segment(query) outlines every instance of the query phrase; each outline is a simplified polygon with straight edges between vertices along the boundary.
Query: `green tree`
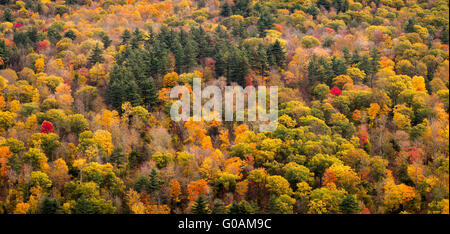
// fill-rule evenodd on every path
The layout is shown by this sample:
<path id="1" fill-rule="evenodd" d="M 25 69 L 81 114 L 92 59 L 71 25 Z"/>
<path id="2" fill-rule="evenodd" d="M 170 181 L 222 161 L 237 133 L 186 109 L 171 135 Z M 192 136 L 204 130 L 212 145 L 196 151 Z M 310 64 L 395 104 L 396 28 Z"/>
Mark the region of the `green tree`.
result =
<path id="1" fill-rule="evenodd" d="M 150 192 L 158 191 L 160 189 L 163 182 L 160 178 L 156 169 L 153 168 L 151 171 L 151 173 L 149 179 L 149 183 L 148 187 Z"/>
<path id="2" fill-rule="evenodd" d="M 40 209 L 40 213 L 43 214 L 61 214 L 62 212 L 62 210 L 58 204 L 57 200 L 55 199 L 49 199 L 47 196 L 42 203 Z"/>
<path id="3" fill-rule="evenodd" d="M 315 86 L 313 90 L 313 94 L 318 100 L 323 101 L 326 97 L 327 99 L 330 90 L 328 86 L 325 84 L 319 84 Z"/>
<path id="4" fill-rule="evenodd" d="M 350 194 L 347 194 L 342 200 L 342 201 L 339 206 L 340 206 L 340 211 L 344 214 L 358 214 L 359 212 L 359 205 L 356 200 L 354 196 Z"/>
<path id="5" fill-rule="evenodd" d="M 10 8 L 6 8 L 3 13 L 3 20 L 9 22 L 14 22 L 15 18 L 14 20 L 14 15 L 13 15 L 11 10 Z"/>
<path id="6" fill-rule="evenodd" d="M 103 52 L 101 48 L 100 50 L 99 43 L 96 43 L 96 44 L 94 48 L 91 53 L 90 57 L 88 58 L 88 62 L 91 67 L 97 63 L 102 63 L 104 60 L 103 55 L 102 57 Z"/>
<path id="7" fill-rule="evenodd" d="M 226 17 L 231 16 L 232 14 L 232 10 L 230 6 L 226 0 L 225 3 L 220 6 L 221 9 L 220 14 L 221 16 Z"/>
<path id="8" fill-rule="evenodd" d="M 196 202 L 193 204 L 191 212 L 194 214 L 207 214 L 209 213 L 209 209 L 208 209 L 206 200 L 203 194 L 200 194 Z"/>
<path id="9" fill-rule="evenodd" d="M 272 66 L 275 66 L 284 69 L 286 65 L 286 53 L 283 49 L 279 40 L 276 40 L 274 43 L 270 44 L 267 50 L 267 55 L 269 64 Z"/>

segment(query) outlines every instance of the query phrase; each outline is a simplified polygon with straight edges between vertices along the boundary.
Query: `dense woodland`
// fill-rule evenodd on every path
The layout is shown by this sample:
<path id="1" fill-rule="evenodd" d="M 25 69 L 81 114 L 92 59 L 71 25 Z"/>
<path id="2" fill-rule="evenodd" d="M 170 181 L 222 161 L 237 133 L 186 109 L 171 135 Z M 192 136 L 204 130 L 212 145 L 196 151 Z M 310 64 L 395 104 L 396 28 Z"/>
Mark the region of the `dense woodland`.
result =
<path id="1" fill-rule="evenodd" d="M 234 214 L 272 213 L 295 214 L 399 214 L 436 214 L 449 212 L 449 0 L 140 0 L 0 0 L 0 213 L 15 214 L 155 213 Z M 174 122 L 169 115 L 173 99 L 169 98 L 170 88 L 180 84 L 191 88 L 193 78 L 201 78 L 203 85 L 279 86 L 279 117 L 276 131 L 262 134 L 258 130 L 259 122 L 182 121 Z"/>

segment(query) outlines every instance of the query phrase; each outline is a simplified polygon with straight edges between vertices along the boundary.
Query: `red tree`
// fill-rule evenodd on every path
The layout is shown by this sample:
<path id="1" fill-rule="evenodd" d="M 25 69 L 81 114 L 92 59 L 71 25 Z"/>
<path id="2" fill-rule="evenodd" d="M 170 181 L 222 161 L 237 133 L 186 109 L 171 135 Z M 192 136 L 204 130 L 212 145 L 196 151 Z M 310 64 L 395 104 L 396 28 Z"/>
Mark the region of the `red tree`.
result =
<path id="1" fill-rule="evenodd" d="M 333 87 L 330 91 L 330 95 L 331 94 L 335 96 L 337 96 L 341 95 L 342 91 L 337 87 Z"/>
<path id="2" fill-rule="evenodd" d="M 47 121 L 43 121 L 42 125 L 41 126 L 41 133 L 49 134 L 47 133 L 53 133 L 54 131 L 52 123 Z"/>
<path id="3" fill-rule="evenodd" d="M 14 24 L 13 28 L 20 28 L 24 25 L 19 22 L 18 22 Z"/>

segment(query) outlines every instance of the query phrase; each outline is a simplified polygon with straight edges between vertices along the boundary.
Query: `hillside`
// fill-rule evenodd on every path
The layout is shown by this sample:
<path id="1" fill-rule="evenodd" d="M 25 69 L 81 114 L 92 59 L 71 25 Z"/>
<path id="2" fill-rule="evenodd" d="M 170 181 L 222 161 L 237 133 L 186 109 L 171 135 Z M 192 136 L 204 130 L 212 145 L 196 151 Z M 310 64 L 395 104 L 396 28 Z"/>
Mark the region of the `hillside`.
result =
<path id="1" fill-rule="evenodd" d="M 152 214 L 174 213 L 181 214 L 253 214 L 257 213 L 314 214 L 380 213 L 449 214 L 449 0 L 182 0 L 178 1 L 126 0 L 0 0 L 0 214 L 83 214 L 87 213 Z M 169 112 L 176 99 L 170 98 L 170 91 L 178 85 L 192 92 L 195 78 L 200 78 L 203 87 L 215 85 L 222 91 L 228 85 L 247 87 L 278 86 L 278 121 L 274 132 L 259 132 L 262 121 L 174 121 Z"/>

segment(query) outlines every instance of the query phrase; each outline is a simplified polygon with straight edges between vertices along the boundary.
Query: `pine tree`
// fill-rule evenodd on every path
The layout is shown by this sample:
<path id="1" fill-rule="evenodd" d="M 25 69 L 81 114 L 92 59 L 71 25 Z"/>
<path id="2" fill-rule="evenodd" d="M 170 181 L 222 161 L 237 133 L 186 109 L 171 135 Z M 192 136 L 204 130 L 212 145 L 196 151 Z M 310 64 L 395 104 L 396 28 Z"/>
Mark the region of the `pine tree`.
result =
<path id="1" fill-rule="evenodd" d="M 152 168 L 151 175 L 150 173 L 150 178 L 148 187 L 150 192 L 152 192 L 156 191 L 160 189 L 162 183 L 161 179 L 160 179 L 157 171 L 155 170 L 157 169 Z"/>
<path id="2" fill-rule="evenodd" d="M 346 61 L 336 56 L 333 56 L 331 60 L 332 66 L 333 71 L 335 76 L 337 76 L 341 75 L 346 74 L 347 68 Z"/>
<path id="3" fill-rule="evenodd" d="M 284 69 L 286 64 L 286 53 L 284 52 L 280 42 L 278 41 L 280 40 L 276 40 L 273 44 L 269 45 L 269 47 L 267 51 L 268 55 L 268 60 L 270 65 L 272 66 L 276 66 L 280 68 Z"/>
<path id="4" fill-rule="evenodd" d="M 233 14 L 240 15 L 245 16 L 243 17 L 248 17 L 250 13 L 250 0 L 234 0 L 235 4 L 232 8 Z"/>
<path id="5" fill-rule="evenodd" d="M 379 51 L 375 46 L 371 51 L 370 54 L 370 64 L 368 73 L 370 81 L 370 87 L 374 86 L 373 85 L 373 80 L 375 75 L 378 71 L 380 66 L 380 59 L 381 57 Z"/>
<path id="6" fill-rule="evenodd" d="M 345 60 L 347 65 L 350 65 L 351 63 L 351 59 L 352 57 L 348 48 L 349 47 L 344 47 L 342 53 L 343 51 L 343 56 Z"/>
<path id="7" fill-rule="evenodd" d="M 246 84 L 245 78 L 248 72 L 248 60 L 244 57 L 242 53 L 238 48 L 234 48 L 227 58 L 227 65 L 228 69 L 227 73 L 227 79 L 231 82 L 235 82 L 241 86 L 245 86 Z"/>
<path id="8" fill-rule="evenodd" d="M 110 40 L 109 36 L 105 34 L 102 36 L 102 42 L 103 44 L 105 49 L 106 49 L 111 45 L 112 41 L 113 40 Z"/>
<path id="9" fill-rule="evenodd" d="M 414 18 L 410 18 L 405 26 L 405 32 L 410 33 L 411 33 L 415 32 L 415 28 L 414 27 L 415 23 L 415 19 Z"/>
<path id="10" fill-rule="evenodd" d="M 129 80 L 125 80 L 125 93 L 126 101 L 130 102 L 132 106 L 137 106 L 142 104 L 142 101 L 140 93 L 140 88 L 135 81 L 136 80 L 131 79 Z"/>
<path id="11" fill-rule="evenodd" d="M 40 213 L 43 214 L 58 214 L 62 213 L 62 212 L 56 200 L 50 199 L 47 197 L 46 197 L 43 202 L 40 208 Z"/>
<path id="12" fill-rule="evenodd" d="M 76 35 L 72 30 L 68 30 L 64 35 L 64 37 L 70 38 L 72 41 L 76 39 Z"/>
<path id="13" fill-rule="evenodd" d="M 129 164 L 128 163 L 129 168 L 133 168 L 143 161 L 143 159 L 142 155 L 138 151 L 132 150 L 129 154 L 128 158 Z"/>
<path id="14" fill-rule="evenodd" d="M 74 213 L 77 214 L 94 214 L 95 212 L 95 208 L 91 202 L 84 197 L 84 195 L 79 199 L 78 199 L 74 208 Z"/>
<path id="15" fill-rule="evenodd" d="M 149 187 L 149 182 L 147 176 L 140 174 L 135 183 L 134 188 L 137 192 L 140 192 L 147 191 Z"/>
<path id="16" fill-rule="evenodd" d="M 257 49 L 257 56 L 256 58 L 259 69 L 258 69 L 261 76 L 265 76 L 266 75 L 266 71 L 268 68 L 268 64 L 267 51 L 264 47 L 264 46 L 260 44 Z"/>
<path id="17" fill-rule="evenodd" d="M 121 167 L 125 161 L 125 155 L 123 154 L 123 150 L 121 146 L 116 146 L 113 151 L 111 155 L 110 160 L 112 163 L 118 167 Z"/>
<path id="18" fill-rule="evenodd" d="M 203 194 L 200 194 L 197 200 L 192 207 L 192 213 L 195 214 L 208 214 L 209 212 L 208 208 L 207 207 L 207 203 Z"/>
<path id="19" fill-rule="evenodd" d="M 183 57 L 182 68 L 182 72 L 189 72 L 191 68 L 197 65 L 196 56 L 197 58 L 197 49 L 195 43 L 192 39 L 188 38 L 185 45 L 183 47 Z"/>
<path id="20" fill-rule="evenodd" d="M 449 33 L 448 26 L 444 26 L 441 33 L 441 41 L 445 44 L 449 44 Z"/>
<path id="21" fill-rule="evenodd" d="M 127 29 L 125 29 L 121 36 L 122 42 L 121 41 L 120 45 L 124 45 L 128 44 L 131 38 L 131 34 L 129 30 Z"/>
<path id="22" fill-rule="evenodd" d="M 230 206 L 229 214 L 241 214 L 243 213 L 242 210 L 241 206 L 234 200 L 231 207 Z"/>
<path id="23" fill-rule="evenodd" d="M 96 44 L 89 58 L 88 57 L 88 62 L 91 67 L 97 63 L 102 63 L 104 60 L 102 53 L 103 53 L 99 46 L 99 43 L 96 43 Z"/>
<path id="24" fill-rule="evenodd" d="M 9 22 L 14 22 L 14 20 L 15 20 L 11 10 L 10 8 L 6 8 L 4 11 L 3 16 L 3 20 Z"/>
<path id="25" fill-rule="evenodd" d="M 222 200 L 218 199 L 216 199 L 213 204 L 212 214 L 224 214 L 226 213 L 225 206 Z"/>
<path id="26" fill-rule="evenodd" d="M 219 8 L 221 8 L 220 15 L 224 17 L 228 17 L 232 15 L 232 10 L 230 6 L 226 0 L 225 3 Z"/>
<path id="27" fill-rule="evenodd" d="M 141 32 L 138 28 L 136 28 L 131 37 L 130 42 L 131 45 L 134 49 L 138 48 L 139 44 L 144 40 L 144 38 Z"/>
<path id="28" fill-rule="evenodd" d="M 268 9 L 264 9 L 261 14 L 259 19 L 257 22 L 257 26 L 260 37 L 265 37 L 266 35 L 266 30 L 272 28 L 275 21 L 272 16 L 272 15 Z"/>
<path id="29" fill-rule="evenodd" d="M 349 194 L 345 196 L 345 197 L 340 204 L 340 209 L 343 214 L 355 214 L 359 213 L 359 206 L 354 196 Z"/>
<path id="30" fill-rule="evenodd" d="M 225 55 L 226 51 L 228 51 L 228 49 L 226 41 L 219 39 L 217 39 L 217 43 L 216 44 L 213 52 L 214 56 L 213 57 L 216 63 L 215 64 L 215 69 L 216 77 L 220 77 L 221 76 L 226 75 L 227 65 L 227 61 Z"/>
<path id="31" fill-rule="evenodd" d="M 352 64 L 359 64 L 357 63 L 361 62 L 361 57 L 358 50 L 355 50 L 352 55 Z"/>

